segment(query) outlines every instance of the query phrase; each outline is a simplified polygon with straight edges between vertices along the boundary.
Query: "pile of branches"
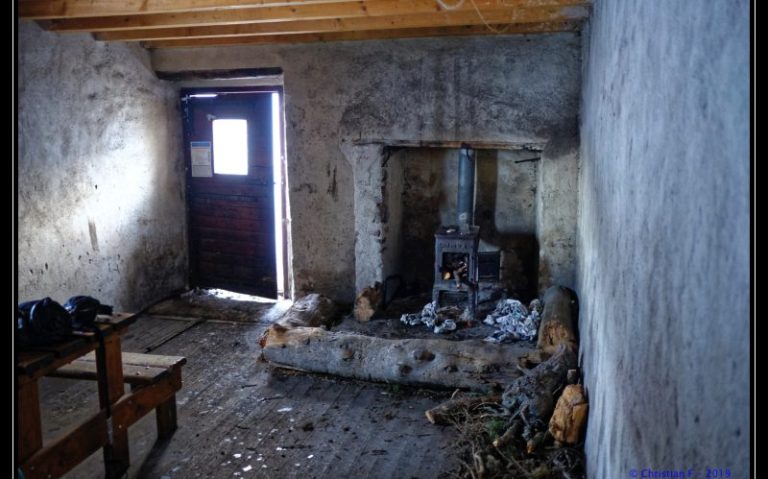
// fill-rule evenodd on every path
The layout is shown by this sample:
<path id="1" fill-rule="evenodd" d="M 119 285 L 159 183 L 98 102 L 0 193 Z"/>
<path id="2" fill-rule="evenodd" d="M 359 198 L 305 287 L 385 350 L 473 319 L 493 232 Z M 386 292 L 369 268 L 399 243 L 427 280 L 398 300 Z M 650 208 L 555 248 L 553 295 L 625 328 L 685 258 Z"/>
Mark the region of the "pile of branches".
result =
<path id="1" fill-rule="evenodd" d="M 585 477 L 584 456 L 580 447 L 569 447 L 553 438 L 552 433 L 562 437 L 562 429 L 553 428 L 550 422 L 558 396 L 569 383 L 576 381 L 576 356 L 571 348 L 562 345 L 555 354 L 512 382 L 501 396 L 457 396 L 426 413 L 428 420 L 435 424 L 451 424 L 459 431 L 455 444 L 461 456 L 461 469 L 456 472 L 456 477 L 475 479 L 487 479 L 516 477 L 541 479 L 556 478 L 576 479 Z"/>
<path id="2" fill-rule="evenodd" d="M 584 457 L 582 447 L 555 446 L 547 432 L 542 432 L 540 436 L 527 440 L 522 435 L 504 435 L 516 423 L 499 403 L 488 402 L 459 410 L 449 421 L 457 430 L 456 446 L 459 453 L 461 466 L 453 475 L 458 478 L 467 479 L 523 478 L 544 479 L 557 478 L 576 479 L 585 478 Z"/>

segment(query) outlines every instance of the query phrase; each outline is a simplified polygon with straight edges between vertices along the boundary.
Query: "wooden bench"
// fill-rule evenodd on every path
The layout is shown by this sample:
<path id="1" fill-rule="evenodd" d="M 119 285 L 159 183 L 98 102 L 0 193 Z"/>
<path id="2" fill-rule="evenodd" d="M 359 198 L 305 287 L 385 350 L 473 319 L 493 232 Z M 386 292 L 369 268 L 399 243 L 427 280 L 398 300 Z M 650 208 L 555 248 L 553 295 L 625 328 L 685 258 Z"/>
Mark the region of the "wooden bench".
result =
<path id="1" fill-rule="evenodd" d="M 156 410 L 156 419 L 159 439 L 169 438 L 177 427 L 177 414 L 175 393 L 181 388 L 181 367 L 187 362 L 185 357 L 122 352 L 123 381 L 131 386 L 132 394 L 122 398 L 114 407 L 113 414 L 121 425 L 127 427 L 154 409 Z M 98 380 L 96 355 L 92 352 L 49 373 L 48 376 L 75 379 Z"/>

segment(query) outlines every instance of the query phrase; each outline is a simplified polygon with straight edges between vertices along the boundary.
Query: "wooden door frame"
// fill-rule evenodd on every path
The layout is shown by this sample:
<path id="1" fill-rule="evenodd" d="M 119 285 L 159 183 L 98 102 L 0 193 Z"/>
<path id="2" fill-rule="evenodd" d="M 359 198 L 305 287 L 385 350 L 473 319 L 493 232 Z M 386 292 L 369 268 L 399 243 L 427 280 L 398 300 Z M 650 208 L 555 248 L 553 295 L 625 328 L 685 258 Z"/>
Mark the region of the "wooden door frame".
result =
<path id="1" fill-rule="evenodd" d="M 187 164 L 190 153 L 189 122 L 191 118 L 188 112 L 186 98 L 194 94 L 217 93 L 231 94 L 264 93 L 277 93 L 279 100 L 279 112 L 278 117 L 280 140 L 280 152 L 279 170 L 281 200 L 280 225 L 282 232 L 282 253 L 281 258 L 275 258 L 275 263 L 281 260 L 283 271 L 283 285 L 277 285 L 278 300 L 284 298 L 293 299 L 293 281 L 290 221 L 287 187 L 287 168 L 285 122 L 285 106 L 284 89 L 282 85 L 272 85 L 266 86 L 214 86 L 186 87 L 180 88 L 179 93 L 182 122 L 182 135 L 185 172 L 185 204 L 188 265 L 192 259 L 188 257 L 192 249 L 191 220 L 191 215 L 189 203 L 189 192 L 191 172 Z M 191 284 L 191 268 L 188 267 L 187 282 Z"/>

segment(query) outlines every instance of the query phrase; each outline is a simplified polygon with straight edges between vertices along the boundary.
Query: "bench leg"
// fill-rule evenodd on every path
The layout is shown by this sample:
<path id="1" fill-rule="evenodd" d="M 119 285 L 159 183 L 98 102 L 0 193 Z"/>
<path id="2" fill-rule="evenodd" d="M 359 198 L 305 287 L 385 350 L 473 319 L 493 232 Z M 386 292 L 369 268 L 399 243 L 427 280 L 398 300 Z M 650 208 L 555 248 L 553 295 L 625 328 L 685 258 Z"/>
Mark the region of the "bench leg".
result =
<path id="1" fill-rule="evenodd" d="M 124 390 L 120 339 L 119 335 L 112 335 L 104 340 L 104 348 L 97 348 L 96 355 L 100 404 L 102 409 L 113 406 L 123 394 Z M 112 429 L 109 443 L 103 447 L 103 452 L 105 467 L 105 474 L 108 479 L 122 477 L 130 464 L 128 433 L 127 429 L 118 423 L 113 424 L 111 416 L 108 420 L 108 429 Z"/>
<path id="2" fill-rule="evenodd" d="M 159 440 L 163 440 L 169 438 L 177 428 L 177 412 L 176 397 L 173 393 L 168 399 L 157 406 L 156 411 L 156 420 Z M 181 388 L 181 368 L 177 366 L 171 370 L 171 383 L 176 391 Z"/>
<path id="3" fill-rule="evenodd" d="M 170 437 L 177 428 L 177 418 L 176 397 L 174 393 L 169 399 L 157 406 L 156 411 L 156 418 L 158 437 L 160 440 L 164 440 Z"/>
<path id="4" fill-rule="evenodd" d="M 155 407 L 158 439 L 162 441 L 171 437 L 177 428 L 177 407 L 175 394 L 173 394 Z M 171 372 L 170 382 L 176 391 L 181 388 L 181 369 L 175 366 Z M 131 387 L 133 392 L 141 390 L 145 385 L 137 386 L 135 385 Z"/>
<path id="5" fill-rule="evenodd" d="M 19 464 L 24 462 L 37 451 L 42 448 L 42 431 L 38 389 L 37 380 L 22 382 L 19 386 L 17 392 L 17 454 L 16 459 Z"/>
<path id="6" fill-rule="evenodd" d="M 118 478 L 123 477 L 130 464 L 129 444 L 127 430 L 119 429 L 116 425 L 113 430 L 112 443 L 103 447 L 103 453 L 107 478 Z"/>

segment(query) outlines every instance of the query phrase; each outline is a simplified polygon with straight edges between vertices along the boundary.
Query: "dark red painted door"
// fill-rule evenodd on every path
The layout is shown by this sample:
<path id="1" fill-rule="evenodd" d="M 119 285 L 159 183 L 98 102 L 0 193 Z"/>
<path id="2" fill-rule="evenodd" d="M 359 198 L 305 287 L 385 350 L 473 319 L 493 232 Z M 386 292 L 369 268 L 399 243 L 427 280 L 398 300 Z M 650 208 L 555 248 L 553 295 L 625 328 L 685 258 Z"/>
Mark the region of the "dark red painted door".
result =
<path id="1" fill-rule="evenodd" d="M 194 286 L 219 288 L 273 298 L 277 297 L 274 234 L 271 91 L 253 91 L 245 92 L 217 91 L 215 97 L 203 97 L 201 92 L 182 91 L 182 105 L 184 109 L 190 261 L 190 283 Z M 242 159 L 239 165 L 232 166 L 226 163 L 233 159 Z"/>

